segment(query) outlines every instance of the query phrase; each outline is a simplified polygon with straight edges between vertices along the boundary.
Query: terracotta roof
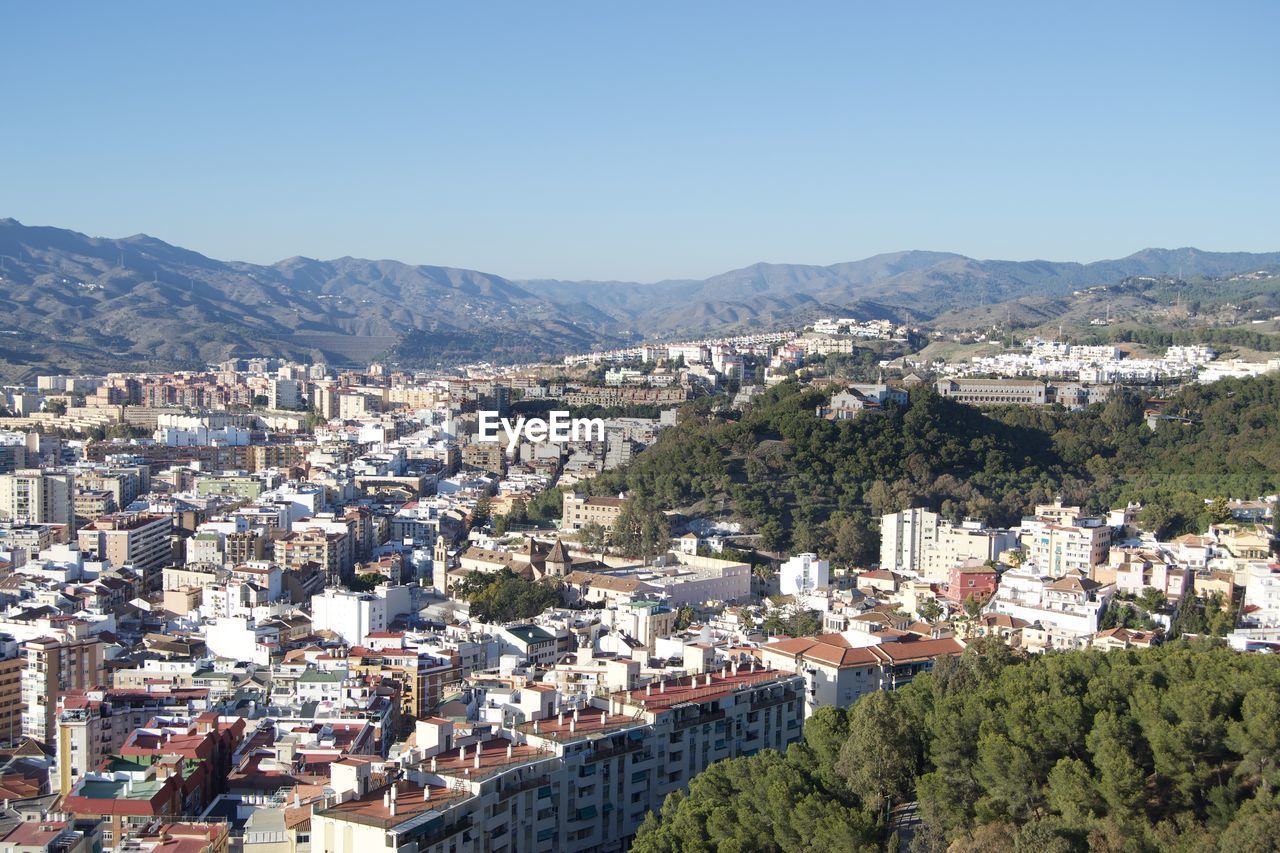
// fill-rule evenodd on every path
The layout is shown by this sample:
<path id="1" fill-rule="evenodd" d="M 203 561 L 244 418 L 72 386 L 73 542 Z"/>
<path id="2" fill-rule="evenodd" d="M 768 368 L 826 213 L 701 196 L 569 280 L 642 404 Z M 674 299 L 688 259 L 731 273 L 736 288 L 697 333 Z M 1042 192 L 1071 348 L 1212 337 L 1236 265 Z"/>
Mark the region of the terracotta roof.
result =
<path id="1" fill-rule="evenodd" d="M 1059 591 L 1082 592 L 1088 592 L 1100 588 L 1102 585 L 1087 578 L 1069 575 L 1061 578 L 1049 585 L 1048 589 Z"/>
<path id="2" fill-rule="evenodd" d="M 573 561 L 567 548 L 558 537 L 546 557 L 546 562 L 555 563 L 568 564 Z"/>

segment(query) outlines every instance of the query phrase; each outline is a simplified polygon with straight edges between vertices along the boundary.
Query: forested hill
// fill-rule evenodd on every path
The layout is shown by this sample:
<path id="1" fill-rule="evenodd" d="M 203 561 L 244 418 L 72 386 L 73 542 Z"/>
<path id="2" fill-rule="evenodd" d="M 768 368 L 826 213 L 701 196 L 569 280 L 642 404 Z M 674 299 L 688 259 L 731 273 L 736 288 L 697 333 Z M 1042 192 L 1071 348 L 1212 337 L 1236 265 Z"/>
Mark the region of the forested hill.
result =
<path id="1" fill-rule="evenodd" d="M 1205 501 L 1222 496 L 1247 498 L 1275 492 L 1280 485 L 1280 377 L 1264 377 L 1183 388 L 1164 408 L 1165 419 L 1153 432 L 1143 419 L 1145 401 L 1128 392 L 1080 413 L 1053 408 L 1003 407 L 984 411 L 943 398 L 925 386 L 913 389 L 909 404 L 844 422 L 817 418 L 814 408 L 827 397 L 823 392 L 788 382 L 767 391 L 738 418 L 691 406 L 679 423 L 629 465 L 596 478 L 590 487 L 600 495 L 628 491 L 647 506 L 740 516 L 755 526 L 768 549 L 816 550 L 850 562 L 873 561 L 877 546 L 873 519 L 886 512 L 924 504 L 953 517 L 981 517 L 995 524 L 1013 524 L 1035 504 L 1058 496 L 1098 513 L 1132 500 L 1144 503 L 1144 523 L 1165 535 L 1202 530 L 1211 519 Z"/>
<path id="2" fill-rule="evenodd" d="M 1280 832 L 1280 661 L 1271 656 L 1243 655 L 1205 641 L 1180 641 L 1151 651 L 1061 653 L 1016 661 L 1001 643 L 983 641 L 899 691 L 872 693 L 846 710 L 823 707 L 805 724 L 804 741 L 782 755 L 773 751 L 716 763 L 693 780 L 687 794 L 670 794 L 659 815 L 646 818 L 631 849 L 636 853 L 723 853 L 727 851 L 848 851 L 898 849 L 882 823 L 886 807 L 916 800 L 922 820 L 910 849 L 922 853 L 1000 851 L 1035 853 L 1180 853 L 1276 851 Z"/>

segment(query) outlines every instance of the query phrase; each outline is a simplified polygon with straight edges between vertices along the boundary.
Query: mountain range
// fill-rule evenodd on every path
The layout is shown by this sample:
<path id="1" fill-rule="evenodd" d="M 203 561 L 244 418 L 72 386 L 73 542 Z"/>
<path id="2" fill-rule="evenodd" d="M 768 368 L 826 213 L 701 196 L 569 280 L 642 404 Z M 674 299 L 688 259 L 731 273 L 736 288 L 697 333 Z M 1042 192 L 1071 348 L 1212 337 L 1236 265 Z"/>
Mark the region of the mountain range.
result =
<path id="1" fill-rule="evenodd" d="M 94 238 L 66 229 L 26 226 L 13 219 L 0 219 L 0 373 L 17 380 L 40 372 L 198 367 L 231 357 L 271 355 L 358 364 L 385 354 L 416 366 L 479 360 L 513 362 L 650 339 L 713 335 L 795 325 L 818 316 L 836 314 L 923 322 L 948 310 L 1030 296 L 1059 296 L 1084 286 L 1113 283 L 1131 276 L 1218 276 L 1280 267 L 1280 253 L 1215 253 L 1191 249 L 1147 249 L 1124 258 L 1091 263 L 979 260 L 952 253 L 906 251 L 827 266 L 761 263 L 704 279 L 643 283 L 511 279 L 473 270 L 346 257 L 324 261 L 296 256 L 268 266 L 216 260 L 143 234 L 121 239 Z"/>

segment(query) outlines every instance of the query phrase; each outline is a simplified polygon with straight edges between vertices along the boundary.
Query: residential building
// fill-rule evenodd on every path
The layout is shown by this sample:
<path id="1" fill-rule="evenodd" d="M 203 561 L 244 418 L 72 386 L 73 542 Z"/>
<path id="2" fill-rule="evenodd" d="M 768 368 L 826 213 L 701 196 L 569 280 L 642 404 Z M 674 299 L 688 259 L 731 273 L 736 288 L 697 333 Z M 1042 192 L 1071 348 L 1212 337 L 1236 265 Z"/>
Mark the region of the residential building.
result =
<path id="1" fill-rule="evenodd" d="M 22 726 L 24 736 L 35 738 L 43 743 L 53 745 L 56 732 L 56 705 L 59 694 L 76 689 L 86 690 L 104 683 L 104 652 L 102 644 L 97 638 L 88 638 L 61 640 L 50 637 L 28 640 L 23 646 L 25 665 L 21 676 Z"/>
<path id="2" fill-rule="evenodd" d="M 1046 404 L 1047 386 L 1043 381 L 1016 379 L 947 378 L 936 381 L 936 390 L 940 395 L 964 403 L 981 406 L 988 405 L 1042 405 Z"/>
<path id="3" fill-rule="evenodd" d="M 962 605 L 969 600 L 984 602 L 994 594 L 998 584 L 998 571 L 992 566 L 974 559 L 961 564 L 953 566 L 949 573 L 944 596 L 954 602 Z"/>
<path id="4" fill-rule="evenodd" d="M 1114 585 L 1103 585 L 1077 574 L 1071 574 L 1058 578 L 1044 577 L 1029 566 L 1005 572 L 995 593 L 988 602 L 987 611 L 1024 620 L 1031 626 L 1023 630 L 1024 645 L 1035 650 L 1036 643 L 1025 642 L 1033 628 L 1044 633 L 1041 638 L 1042 648 L 1079 648 L 1087 645 L 1090 637 L 1097 632 L 1101 617 L 1115 592 Z"/>
<path id="5" fill-rule="evenodd" d="M 9 521 L 21 524 L 53 524 L 64 525 L 69 531 L 74 532 L 76 522 L 75 503 L 75 479 L 73 474 L 37 469 L 21 469 L 13 473 L 0 475 L 0 520 Z"/>
<path id="6" fill-rule="evenodd" d="M 952 568 L 972 560 L 983 562 L 990 560 L 998 560 L 1004 551 L 1018 547 L 1018 535 L 1016 531 L 988 528 L 985 522 L 967 519 L 958 525 L 945 520 L 938 523 L 932 543 L 923 548 L 919 571 L 922 577 L 932 582 L 943 583 L 948 581 Z"/>
<path id="7" fill-rule="evenodd" d="M 23 672 L 26 666 L 27 656 L 21 644 L 10 635 L 0 635 L 0 745 L 8 746 L 15 745 L 21 740 L 23 733 L 22 718 L 24 705 L 21 685 Z"/>
<path id="8" fill-rule="evenodd" d="M 670 792 L 686 788 L 690 779 L 714 761 L 771 748 L 781 750 L 799 738 L 803 716 L 803 680 L 798 676 L 741 665 L 704 675 L 667 680 L 593 700 L 593 705 L 555 713 L 537 710 L 533 719 L 498 731 L 497 736 L 462 737 L 447 719 L 426 721 L 435 739 L 418 738 L 426 756 L 395 783 L 377 788 L 345 768 L 335 767 L 333 787 L 340 802 L 315 812 L 312 821 L 312 845 L 329 853 L 367 853 L 411 850 L 426 853 L 473 849 L 493 850 L 624 851 L 648 812 L 657 810 Z"/>
<path id="9" fill-rule="evenodd" d="M 829 587 L 829 561 L 820 559 L 814 553 L 802 553 L 793 556 L 780 566 L 780 592 L 784 595 L 799 595 L 806 594 Z"/>
<path id="10" fill-rule="evenodd" d="M 333 631 L 352 645 L 363 645 L 371 633 L 386 631 L 393 620 L 410 612 L 412 606 L 410 590 L 405 586 L 382 585 L 371 593 L 359 593 L 330 588 L 311 599 L 313 629 Z"/>
<path id="11" fill-rule="evenodd" d="M 1036 516 L 1023 519 L 1021 525 L 1021 543 L 1026 552 L 1025 563 L 1050 576 L 1061 577 L 1071 572 L 1088 574 L 1093 566 L 1106 563 L 1111 541 L 1111 529 L 1104 518 L 1083 516 L 1078 507 L 1064 507 L 1058 504 L 1037 507 Z"/>
<path id="12" fill-rule="evenodd" d="M 148 583 L 148 588 L 159 589 L 160 569 L 172 562 L 173 550 L 171 539 L 173 532 L 172 516 L 155 513 L 134 512 L 112 514 L 99 518 L 79 531 L 77 537 L 81 552 L 95 552 L 100 559 L 109 561 L 113 566 L 131 566 L 146 577 L 154 576 L 156 584 Z"/>
<path id="13" fill-rule="evenodd" d="M 351 544 L 348 534 L 315 528 L 291 532 L 274 541 L 274 561 L 286 569 L 298 569 L 309 563 L 317 564 L 330 584 L 337 584 L 352 577 L 354 567 Z"/>
<path id="14" fill-rule="evenodd" d="M 936 541 L 939 522 L 938 514 L 922 508 L 914 508 L 881 516 L 881 535 L 880 568 L 897 573 L 915 576 L 920 572 L 926 550 L 931 549 Z"/>
<path id="15" fill-rule="evenodd" d="M 1247 570 L 1241 620 L 1249 627 L 1264 628 L 1280 628 L 1280 565 L 1258 561 L 1250 564 Z"/>
<path id="16" fill-rule="evenodd" d="M 912 635 L 883 642 L 866 645 L 862 637 L 835 633 L 811 637 L 790 638 L 771 643 L 761 648 L 761 659 L 765 665 L 783 671 L 793 671 L 805 678 L 805 713 L 807 718 L 820 706 L 847 707 L 868 693 L 902 687 L 921 672 L 929 671 L 938 658 L 961 654 L 965 644 L 955 639 L 917 639 Z"/>
<path id="17" fill-rule="evenodd" d="M 272 379 L 268 386 L 268 407 L 273 410 L 296 409 L 302 407 L 305 403 L 301 382 L 290 379 Z"/>

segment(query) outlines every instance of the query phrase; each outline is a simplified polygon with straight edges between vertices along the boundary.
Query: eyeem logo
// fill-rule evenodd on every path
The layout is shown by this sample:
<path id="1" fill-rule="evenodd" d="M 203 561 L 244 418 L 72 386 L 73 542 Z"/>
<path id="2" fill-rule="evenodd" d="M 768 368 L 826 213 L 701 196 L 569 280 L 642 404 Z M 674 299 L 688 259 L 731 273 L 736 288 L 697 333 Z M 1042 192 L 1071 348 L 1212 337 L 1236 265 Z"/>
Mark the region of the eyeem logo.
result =
<path id="1" fill-rule="evenodd" d="M 500 433 L 506 433 L 506 452 L 512 455 L 522 439 L 534 443 L 563 443 L 571 441 L 605 441 L 605 424 L 602 418 L 571 418 L 568 411 L 556 410 L 548 413 L 549 419 L 517 417 L 514 421 L 500 417 L 497 411 L 479 411 L 477 442 L 495 443 L 500 441 Z"/>

